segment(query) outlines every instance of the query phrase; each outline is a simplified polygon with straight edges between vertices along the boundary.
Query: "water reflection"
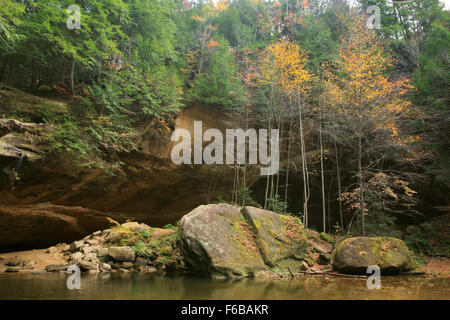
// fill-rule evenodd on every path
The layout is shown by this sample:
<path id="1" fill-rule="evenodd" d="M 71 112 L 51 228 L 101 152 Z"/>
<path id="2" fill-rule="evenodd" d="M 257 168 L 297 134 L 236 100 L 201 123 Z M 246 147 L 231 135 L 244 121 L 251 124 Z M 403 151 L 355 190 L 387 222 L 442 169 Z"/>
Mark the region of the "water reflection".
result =
<path id="1" fill-rule="evenodd" d="M 237 281 L 214 281 L 207 279 L 186 276 L 174 277 L 163 277 L 141 274 L 100 274 L 96 276 L 88 275 L 82 276 L 80 290 L 68 290 L 66 286 L 67 274 L 0 274 L 0 299 L 152 299 L 283 299 L 434 299 L 450 299 L 450 278 L 409 277 L 382 277 L 382 288 L 378 290 L 368 290 L 366 284 L 366 280 L 359 278 L 342 278 L 319 276 L 306 276 L 288 280 L 270 279 L 272 280 L 248 279 Z"/>

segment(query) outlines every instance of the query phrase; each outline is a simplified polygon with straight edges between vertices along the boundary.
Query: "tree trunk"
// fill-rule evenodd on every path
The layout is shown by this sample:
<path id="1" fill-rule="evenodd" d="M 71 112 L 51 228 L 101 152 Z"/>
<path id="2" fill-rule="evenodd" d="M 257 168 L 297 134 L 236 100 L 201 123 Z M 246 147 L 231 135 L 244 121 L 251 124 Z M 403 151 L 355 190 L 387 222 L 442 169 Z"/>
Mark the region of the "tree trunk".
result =
<path id="1" fill-rule="evenodd" d="M 325 234 L 326 230 L 326 209 L 325 204 L 326 206 L 325 192 L 324 173 L 323 152 L 323 147 L 322 126 L 322 120 L 321 109 L 319 112 L 319 127 L 320 145 L 320 149 L 321 169 L 321 178 L 322 198 L 322 203 L 323 223 L 323 231 Z"/>
<path id="2" fill-rule="evenodd" d="M 309 197 L 308 188 L 308 178 L 307 167 L 304 137 L 303 127 L 302 114 L 300 99 L 299 99 L 298 103 L 299 121 L 300 131 L 301 149 L 302 165 L 304 192 L 303 216 L 303 222 L 306 229 L 308 226 L 308 203 Z"/>
<path id="3" fill-rule="evenodd" d="M 336 170 L 337 174 L 338 192 L 338 197 L 340 200 L 342 191 L 341 184 L 340 170 L 339 161 L 339 155 L 337 146 L 336 137 L 334 137 L 334 142 L 336 157 Z M 342 206 L 342 201 L 338 201 L 339 205 L 339 209 L 341 228 L 341 234 L 343 233 L 344 229 L 343 215 Z"/>
<path id="4" fill-rule="evenodd" d="M 363 182 L 362 167 L 362 139 L 361 134 L 360 132 L 358 139 L 358 175 L 359 179 L 360 197 L 360 205 L 362 229 L 362 235 L 365 236 L 365 215 L 364 211 L 365 211 Z"/>
<path id="5" fill-rule="evenodd" d="M 75 95 L 75 87 L 74 80 L 75 64 L 75 58 L 73 58 L 71 70 L 71 84 L 72 94 Z"/>

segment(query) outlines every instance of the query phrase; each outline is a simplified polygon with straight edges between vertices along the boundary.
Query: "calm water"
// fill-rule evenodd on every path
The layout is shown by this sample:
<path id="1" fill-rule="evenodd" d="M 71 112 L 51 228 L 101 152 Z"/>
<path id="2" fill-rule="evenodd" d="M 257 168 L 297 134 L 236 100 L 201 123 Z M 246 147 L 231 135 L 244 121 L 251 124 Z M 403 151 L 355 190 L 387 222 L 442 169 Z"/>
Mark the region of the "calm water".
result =
<path id="1" fill-rule="evenodd" d="M 239 281 L 214 281 L 206 279 L 186 276 L 172 277 L 164 277 L 141 274 L 109 275 L 91 275 L 81 276 L 81 290 L 68 290 L 66 286 L 67 274 L 9 274 L 1 273 L 0 278 L 0 299 L 150 299 L 296 299 L 450 299 L 450 278 L 434 278 L 405 276 L 393 277 L 382 277 L 382 288 L 378 290 L 367 290 L 366 279 L 316 276 L 308 276 L 300 277 L 290 280 L 263 280 L 247 279 Z"/>

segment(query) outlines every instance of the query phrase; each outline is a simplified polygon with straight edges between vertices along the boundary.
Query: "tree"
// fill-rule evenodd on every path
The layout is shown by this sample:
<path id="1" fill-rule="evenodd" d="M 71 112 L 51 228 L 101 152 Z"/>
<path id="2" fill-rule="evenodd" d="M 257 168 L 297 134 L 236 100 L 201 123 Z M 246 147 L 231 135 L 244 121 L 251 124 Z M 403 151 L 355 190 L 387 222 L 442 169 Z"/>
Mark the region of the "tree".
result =
<path id="1" fill-rule="evenodd" d="M 387 155 L 382 151 L 399 141 L 399 129 L 396 121 L 402 113 L 406 112 L 410 104 L 404 97 L 409 87 L 407 79 L 389 79 L 387 72 L 393 63 L 383 48 L 382 44 L 374 32 L 366 28 L 363 19 L 353 16 L 349 21 L 349 32 L 342 40 L 339 57 L 334 66 L 329 68 L 326 84 L 327 88 L 325 92 L 329 107 L 334 109 L 346 124 L 346 130 L 349 130 L 354 138 L 351 142 L 356 142 L 350 146 L 355 149 L 357 186 L 355 190 L 359 202 L 352 207 L 360 213 L 361 233 L 365 235 L 365 217 L 368 213 L 365 199 L 368 179 L 375 173 L 379 172 L 382 167 L 381 160 Z"/>
<path id="2" fill-rule="evenodd" d="M 306 69 L 307 59 L 307 53 L 301 49 L 299 45 L 286 40 L 281 40 L 267 47 L 265 51 L 264 59 L 261 66 L 261 77 L 260 81 L 261 85 L 270 87 L 270 94 L 277 90 L 287 100 L 287 106 L 277 103 L 278 107 L 279 118 L 282 119 L 286 109 L 296 106 L 298 110 L 302 165 L 303 187 L 304 187 L 303 194 L 304 203 L 303 207 L 304 223 L 306 227 L 308 223 L 309 178 L 306 157 L 306 151 L 303 124 L 303 115 L 306 104 L 306 96 L 310 91 L 311 87 L 310 83 L 313 77 L 310 72 Z M 269 127 L 271 120 L 269 117 Z M 282 124 L 280 119 L 279 125 Z"/>
<path id="3" fill-rule="evenodd" d="M 237 68 L 234 59 L 233 55 L 227 41 L 222 38 L 217 41 L 213 40 L 208 43 L 208 53 L 210 56 L 207 61 L 204 72 L 199 75 L 195 81 L 191 90 L 191 99 L 202 103 L 230 108 L 235 107 L 242 103 L 243 85 L 241 80 L 237 72 Z"/>

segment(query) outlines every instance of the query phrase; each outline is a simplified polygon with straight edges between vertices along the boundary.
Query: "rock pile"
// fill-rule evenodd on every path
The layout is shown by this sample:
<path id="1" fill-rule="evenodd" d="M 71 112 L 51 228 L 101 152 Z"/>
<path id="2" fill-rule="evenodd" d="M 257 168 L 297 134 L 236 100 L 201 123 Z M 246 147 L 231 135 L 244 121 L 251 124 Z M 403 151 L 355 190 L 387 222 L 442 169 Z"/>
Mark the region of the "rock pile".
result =
<path id="1" fill-rule="evenodd" d="M 121 244 L 124 240 L 139 236 L 143 231 L 160 233 L 162 236 L 150 241 L 164 241 L 164 237 L 174 236 L 175 231 L 171 230 L 153 229 L 146 225 L 133 222 L 128 222 L 115 229 L 109 229 L 95 232 L 78 241 L 75 241 L 69 245 L 48 248 L 48 252 L 52 252 L 61 251 L 67 258 L 67 264 L 47 265 L 45 270 L 49 272 L 65 271 L 69 265 L 74 265 L 79 266 L 82 272 L 88 272 L 91 274 L 95 274 L 99 272 L 123 272 L 138 271 L 150 273 L 158 273 L 162 274 L 173 271 L 185 271 L 184 264 L 182 259 L 177 250 L 173 250 L 172 256 L 168 257 L 155 250 L 151 253 L 148 248 L 142 252 L 137 250 L 137 248 Z"/>

